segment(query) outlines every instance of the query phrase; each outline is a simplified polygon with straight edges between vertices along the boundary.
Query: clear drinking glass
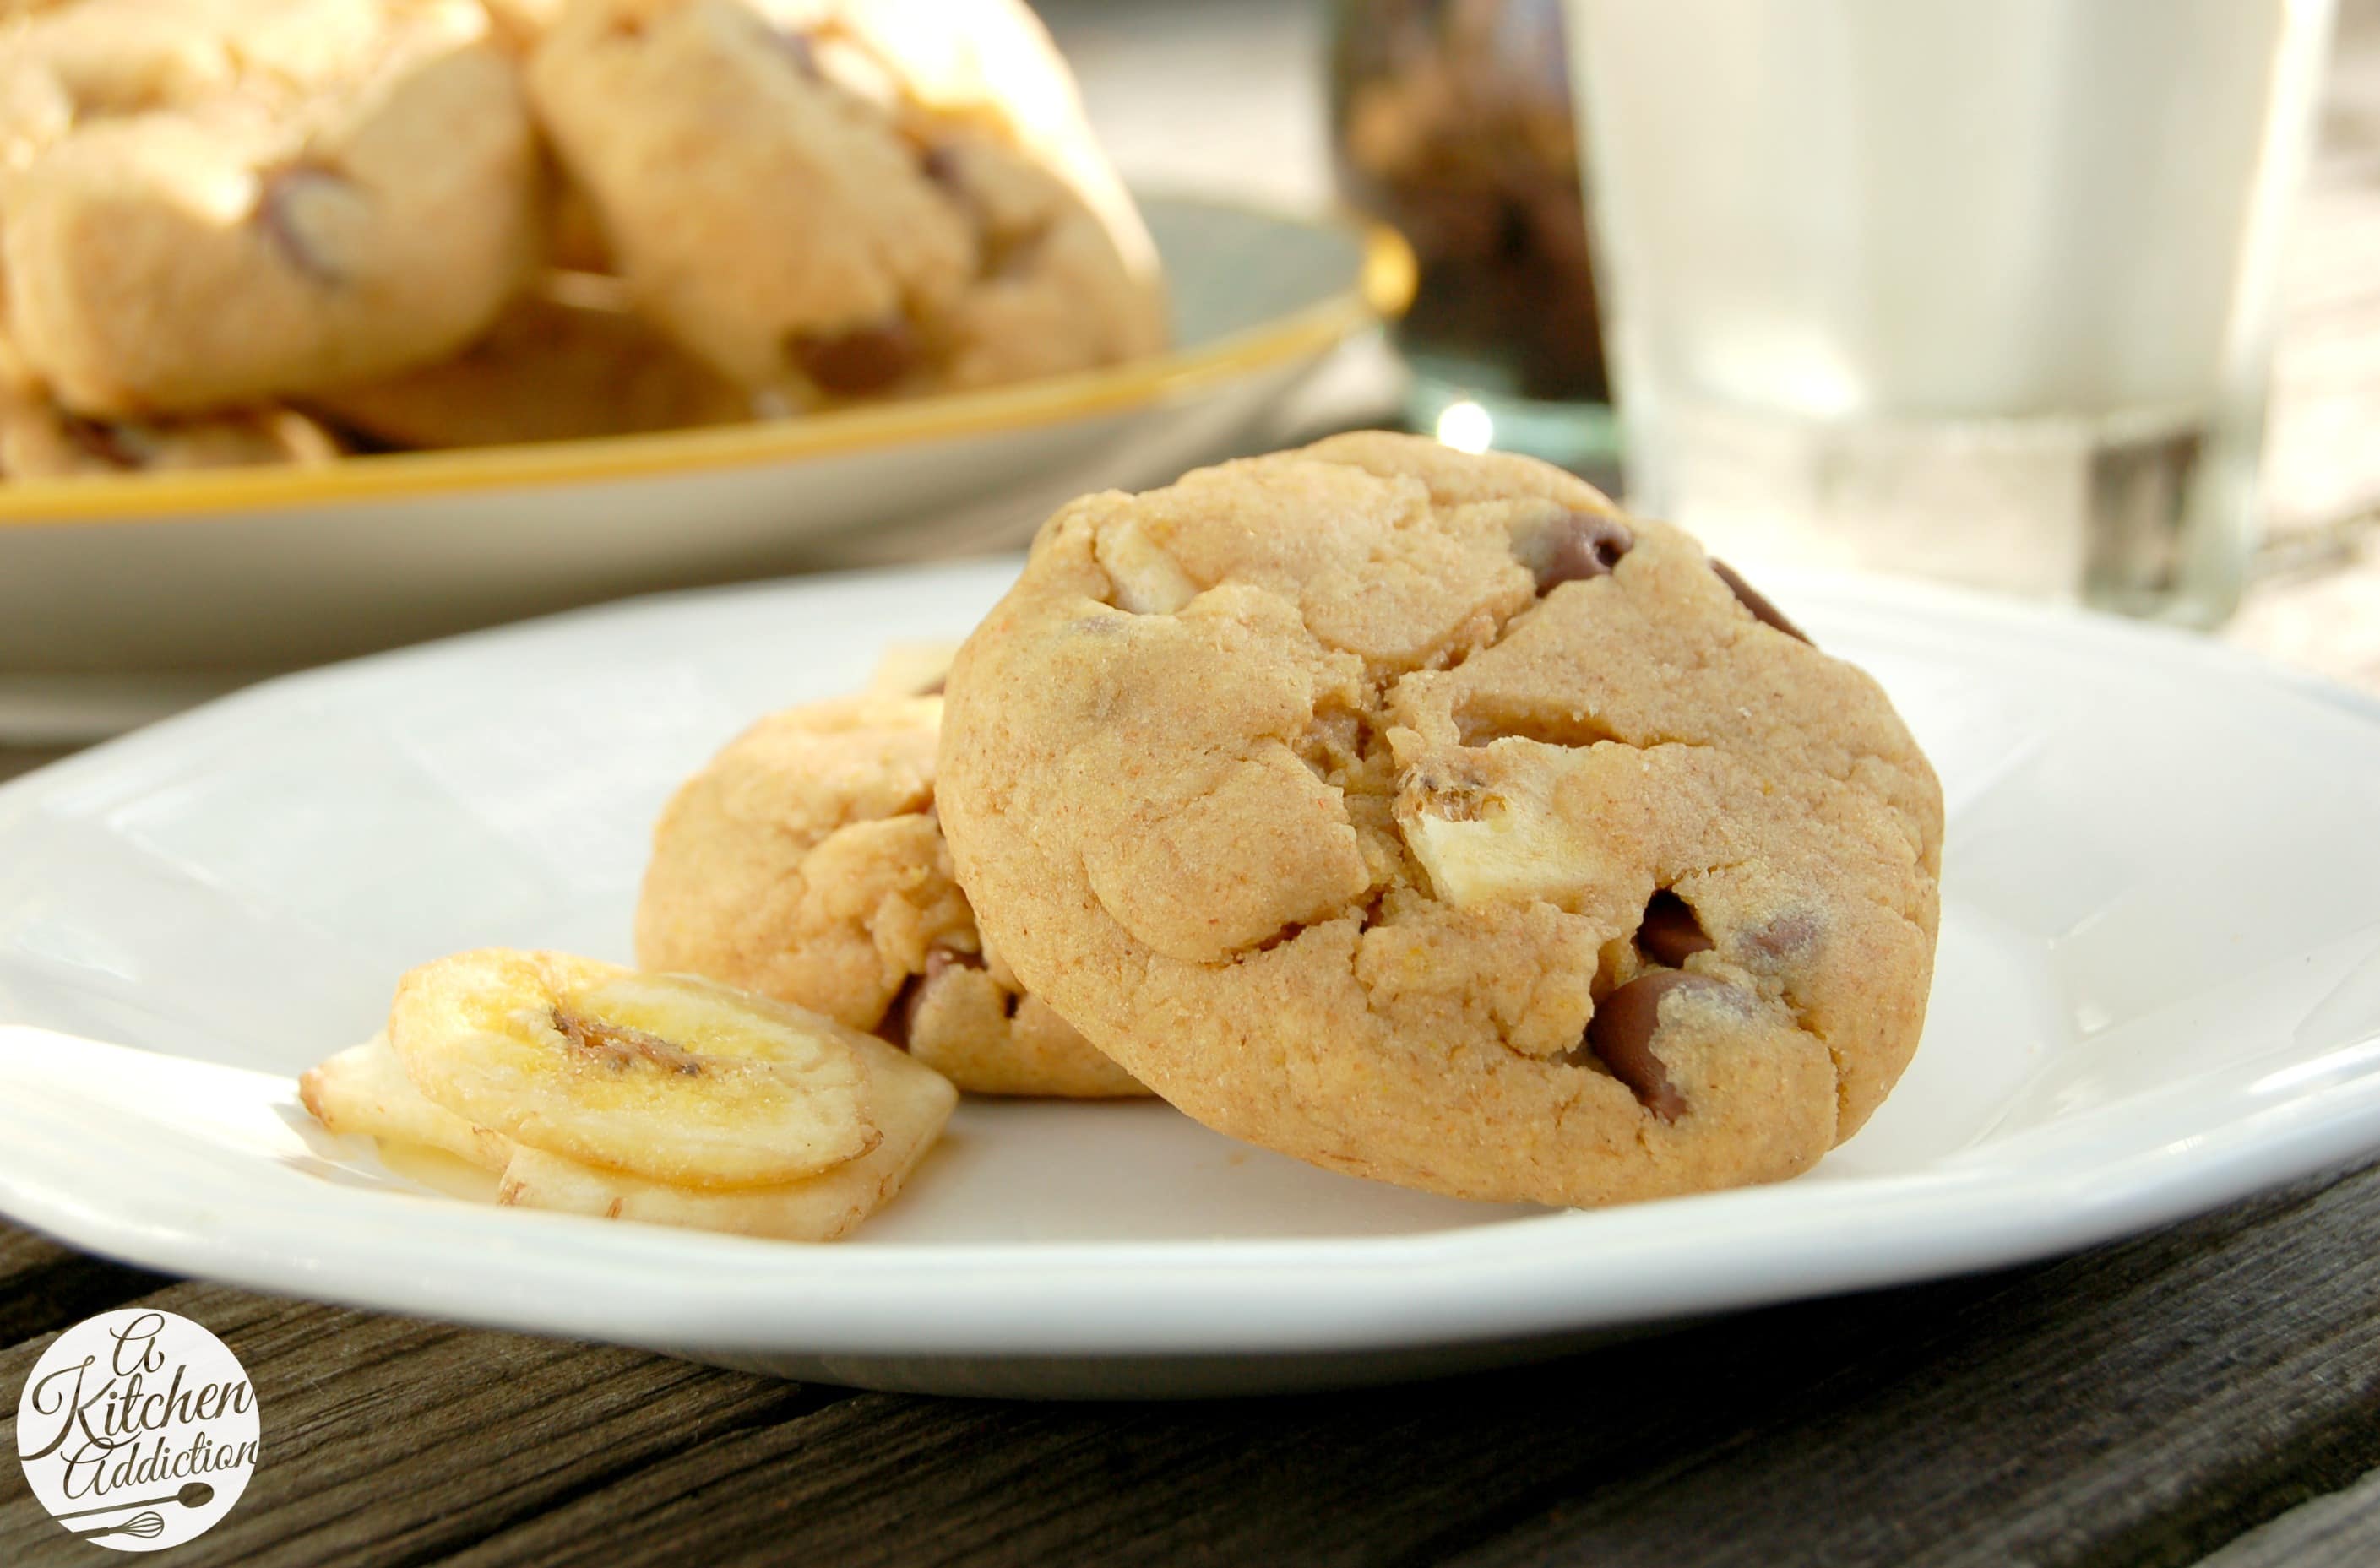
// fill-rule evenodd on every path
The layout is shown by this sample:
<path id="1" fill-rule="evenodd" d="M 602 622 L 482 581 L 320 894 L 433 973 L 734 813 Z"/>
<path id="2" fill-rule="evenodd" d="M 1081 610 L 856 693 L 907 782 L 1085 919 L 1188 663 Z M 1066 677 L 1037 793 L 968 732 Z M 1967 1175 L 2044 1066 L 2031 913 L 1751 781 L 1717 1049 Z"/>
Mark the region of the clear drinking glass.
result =
<path id="1" fill-rule="evenodd" d="M 1719 552 L 1904 571 L 2198 624 L 2218 621 L 2236 603 L 2253 541 L 2279 232 L 2306 157 L 2334 7 L 2324 0 L 1567 0 L 1607 334 L 1624 427 L 1631 501 L 1698 532 Z"/>

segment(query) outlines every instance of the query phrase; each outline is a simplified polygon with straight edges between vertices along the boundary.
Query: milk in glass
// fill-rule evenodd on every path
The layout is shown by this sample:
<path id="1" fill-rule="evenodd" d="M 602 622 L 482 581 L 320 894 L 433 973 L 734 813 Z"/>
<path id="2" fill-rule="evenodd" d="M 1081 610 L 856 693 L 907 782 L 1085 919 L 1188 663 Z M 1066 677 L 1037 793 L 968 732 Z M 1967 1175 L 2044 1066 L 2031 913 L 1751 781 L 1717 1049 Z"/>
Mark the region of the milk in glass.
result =
<path id="1" fill-rule="evenodd" d="M 2298 185 L 2330 21 L 2330 0 L 1571 0 L 1573 67 L 1635 504 L 1696 529 L 1721 553 L 1912 571 L 2196 621 L 2218 619 L 2236 597 L 2252 530 L 2280 217 Z"/>

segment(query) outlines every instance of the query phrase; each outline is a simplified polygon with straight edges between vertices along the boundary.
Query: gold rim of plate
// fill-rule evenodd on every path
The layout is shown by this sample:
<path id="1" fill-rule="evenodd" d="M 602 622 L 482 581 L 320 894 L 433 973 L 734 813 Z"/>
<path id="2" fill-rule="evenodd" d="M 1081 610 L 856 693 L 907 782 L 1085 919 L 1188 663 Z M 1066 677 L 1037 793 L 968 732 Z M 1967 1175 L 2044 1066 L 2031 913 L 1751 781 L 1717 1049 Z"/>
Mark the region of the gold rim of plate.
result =
<path id="1" fill-rule="evenodd" d="M 1089 416 L 1129 410 L 1319 353 L 1375 323 L 1396 320 L 1409 305 L 1416 283 L 1416 259 L 1404 239 L 1388 225 L 1345 211 L 1318 220 L 1204 198 L 1177 201 L 1352 230 L 1363 243 L 1357 271 L 1340 291 L 1311 306 L 1199 345 L 1119 365 L 981 391 L 784 419 L 627 436 L 343 457 L 319 466 L 236 468 L 143 476 L 71 477 L 0 483 L 0 528 L 76 523 L 147 524 L 220 513 L 712 471 L 809 457 L 844 455 L 914 442 L 1031 428 Z"/>

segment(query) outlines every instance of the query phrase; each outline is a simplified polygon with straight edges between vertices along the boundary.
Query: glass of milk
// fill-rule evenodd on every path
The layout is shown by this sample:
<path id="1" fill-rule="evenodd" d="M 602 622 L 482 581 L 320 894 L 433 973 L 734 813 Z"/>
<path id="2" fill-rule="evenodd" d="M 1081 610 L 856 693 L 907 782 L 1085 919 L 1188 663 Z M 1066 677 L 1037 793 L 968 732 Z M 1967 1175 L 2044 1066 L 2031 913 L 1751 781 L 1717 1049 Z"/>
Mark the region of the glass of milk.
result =
<path id="1" fill-rule="evenodd" d="M 1729 559 L 1825 562 L 1919 573 L 2199 624 L 2218 621 L 2237 601 L 2253 537 L 2278 244 L 2309 147 L 2333 0 L 1567 0 L 1588 187 L 1634 506 L 1689 526 Z"/>

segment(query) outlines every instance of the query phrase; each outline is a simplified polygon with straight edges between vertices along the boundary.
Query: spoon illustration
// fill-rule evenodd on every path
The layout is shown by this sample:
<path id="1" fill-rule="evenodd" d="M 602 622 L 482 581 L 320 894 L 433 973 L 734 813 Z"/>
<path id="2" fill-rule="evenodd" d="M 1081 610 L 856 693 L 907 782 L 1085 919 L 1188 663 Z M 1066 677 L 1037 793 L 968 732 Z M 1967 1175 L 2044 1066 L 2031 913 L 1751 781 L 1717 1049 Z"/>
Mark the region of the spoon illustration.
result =
<path id="1" fill-rule="evenodd" d="M 210 1483 L 195 1480 L 185 1483 L 174 1495 L 140 1500 L 128 1500 L 87 1509 L 60 1514 L 55 1516 L 61 1520 L 82 1517 L 96 1514 L 117 1512 L 128 1508 L 141 1508 L 176 1503 L 187 1508 L 200 1508 L 212 1500 L 215 1491 Z"/>
<path id="2" fill-rule="evenodd" d="M 165 1525 L 161 1515 L 153 1512 L 143 1512 L 124 1522 L 89 1531 L 76 1532 L 80 1538 L 87 1539 L 115 1534 L 123 1534 L 143 1538 L 152 1538 L 162 1533 Z"/>

